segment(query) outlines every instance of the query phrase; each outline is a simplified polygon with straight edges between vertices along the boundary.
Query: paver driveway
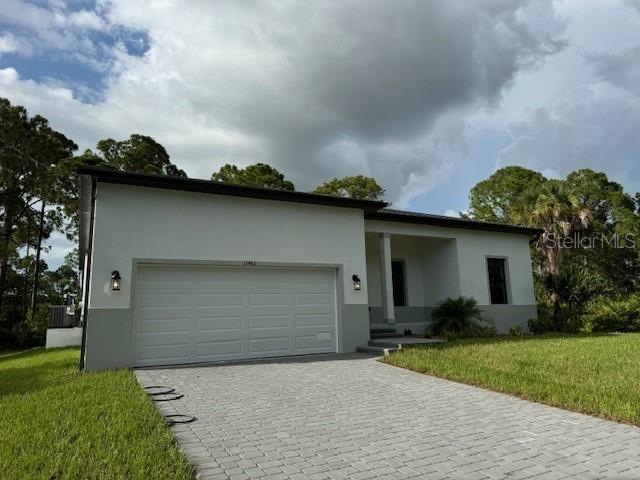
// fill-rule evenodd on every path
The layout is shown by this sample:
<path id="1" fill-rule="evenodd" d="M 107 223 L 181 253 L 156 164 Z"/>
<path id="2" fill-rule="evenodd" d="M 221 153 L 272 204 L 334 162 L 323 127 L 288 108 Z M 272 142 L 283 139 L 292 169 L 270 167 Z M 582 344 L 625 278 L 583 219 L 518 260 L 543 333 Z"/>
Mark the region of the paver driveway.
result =
<path id="1" fill-rule="evenodd" d="M 382 364 L 366 356 L 331 356 L 297 360 L 187 368 L 137 370 L 136 374 L 143 385 L 168 385 L 185 395 L 181 400 L 156 403 L 163 413 L 181 413 L 194 415 L 199 419 L 191 424 L 172 427 L 188 457 L 198 466 L 200 478 L 349 479 L 387 478 L 454 479 L 598 479 L 603 478 L 640 479 L 640 429 L 517 399 L 509 396 L 419 374 Z"/>

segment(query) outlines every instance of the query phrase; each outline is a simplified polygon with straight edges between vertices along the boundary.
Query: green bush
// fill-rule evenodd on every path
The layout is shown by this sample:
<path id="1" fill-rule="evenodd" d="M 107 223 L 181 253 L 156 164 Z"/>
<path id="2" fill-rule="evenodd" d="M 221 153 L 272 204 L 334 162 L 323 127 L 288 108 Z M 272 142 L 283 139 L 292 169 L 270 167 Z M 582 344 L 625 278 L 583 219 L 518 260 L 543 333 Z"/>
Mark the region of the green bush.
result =
<path id="1" fill-rule="evenodd" d="M 524 335 L 524 330 L 522 326 L 523 325 L 518 324 L 513 326 L 509 329 L 508 334 L 510 336 L 516 337 L 520 337 Z"/>
<path id="2" fill-rule="evenodd" d="M 456 298 L 448 298 L 438 304 L 432 313 L 432 319 L 434 323 L 431 327 L 431 332 L 436 335 L 442 335 L 448 338 L 452 339 L 464 337 L 483 336 L 488 336 L 496 330 L 482 317 L 482 310 L 477 306 L 477 302 L 474 298 L 461 297 Z"/>
<path id="3" fill-rule="evenodd" d="M 552 309 L 550 305 L 544 304 L 538 304 L 537 309 L 537 318 L 529 319 L 527 323 L 529 331 L 534 334 L 540 334 L 552 331 L 554 330 L 554 326 L 552 316 Z"/>
<path id="4" fill-rule="evenodd" d="M 498 332 L 496 327 L 492 325 L 481 325 L 478 330 L 476 336 L 484 338 L 490 337 L 494 337 L 498 336 Z M 488 320 L 484 320 L 482 321 L 486 321 Z"/>
<path id="5" fill-rule="evenodd" d="M 585 329 L 595 332 L 640 332 L 640 295 L 634 294 L 626 297 L 614 298 L 609 298 L 601 297 L 587 304 L 583 318 Z"/>
<path id="6" fill-rule="evenodd" d="M 444 330 L 440 335 L 450 342 L 457 340 L 462 339 L 467 337 L 467 335 L 461 332 L 456 332 L 448 331 Z"/>

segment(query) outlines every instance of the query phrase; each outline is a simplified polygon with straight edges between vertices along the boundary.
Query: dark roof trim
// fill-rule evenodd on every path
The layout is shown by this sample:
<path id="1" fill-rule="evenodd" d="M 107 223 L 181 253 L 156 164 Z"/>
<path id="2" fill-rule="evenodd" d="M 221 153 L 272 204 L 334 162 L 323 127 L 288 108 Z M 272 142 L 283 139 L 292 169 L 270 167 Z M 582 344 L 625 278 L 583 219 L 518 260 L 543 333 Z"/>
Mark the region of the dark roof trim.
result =
<path id="1" fill-rule="evenodd" d="M 431 225 L 447 227 L 491 231 L 532 235 L 539 235 L 543 230 L 515 225 L 493 223 L 466 219 L 412 212 L 388 209 L 383 209 L 378 211 L 370 213 L 366 215 L 366 219 L 409 223 Z"/>
<path id="2" fill-rule="evenodd" d="M 81 224 L 89 225 L 87 216 L 91 206 L 91 185 L 95 182 L 101 182 L 214 194 L 330 206 L 362 209 L 367 219 L 470 229 L 534 235 L 540 235 L 542 230 L 514 225 L 509 225 L 406 211 L 386 209 L 386 202 L 363 200 L 276 189 L 229 184 L 211 181 L 122 171 L 91 167 L 80 167 L 77 172 L 81 177 Z M 90 232 L 84 232 L 81 227 L 80 238 L 81 250 L 86 250 L 89 240 Z"/>
<path id="3" fill-rule="evenodd" d="M 280 190 L 276 189 L 235 185 L 212 181 L 130 172 L 124 172 L 116 170 L 90 167 L 82 167 L 78 169 L 78 175 L 87 175 L 101 182 L 186 191 L 233 196 L 273 200 L 330 206 L 363 209 L 365 213 L 374 212 L 386 206 L 385 202 L 362 200 L 301 192 Z"/>

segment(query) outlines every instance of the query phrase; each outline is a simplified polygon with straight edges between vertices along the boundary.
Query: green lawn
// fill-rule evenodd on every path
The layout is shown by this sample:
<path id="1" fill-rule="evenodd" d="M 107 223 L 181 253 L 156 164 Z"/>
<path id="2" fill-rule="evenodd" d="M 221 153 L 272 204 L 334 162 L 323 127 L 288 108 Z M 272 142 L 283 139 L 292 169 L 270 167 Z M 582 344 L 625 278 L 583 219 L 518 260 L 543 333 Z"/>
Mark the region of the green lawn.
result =
<path id="1" fill-rule="evenodd" d="M 126 370 L 102 373 L 78 373 L 79 349 L 61 349 L 51 350 L 35 349 L 21 352 L 0 353 L 0 477 L 10 479 L 170 479 L 193 479 L 193 470 L 179 450 L 163 420 L 145 393 L 138 385 L 133 374 Z"/>
<path id="2" fill-rule="evenodd" d="M 428 374 L 519 396 L 527 399 L 623 422 L 640 425 L 640 334 L 613 334 L 596 336 L 546 336 L 518 338 L 498 338 L 460 341 L 426 348 L 404 349 L 385 358 L 386 363 Z"/>

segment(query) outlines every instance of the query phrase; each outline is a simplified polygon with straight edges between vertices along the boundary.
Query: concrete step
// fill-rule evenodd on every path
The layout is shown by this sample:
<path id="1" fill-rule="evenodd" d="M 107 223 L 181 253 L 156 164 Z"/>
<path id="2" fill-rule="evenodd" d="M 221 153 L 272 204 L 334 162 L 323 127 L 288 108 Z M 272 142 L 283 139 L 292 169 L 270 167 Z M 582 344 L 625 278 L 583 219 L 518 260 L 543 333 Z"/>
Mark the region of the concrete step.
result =
<path id="1" fill-rule="evenodd" d="M 446 343 L 446 340 L 442 339 L 429 339 L 417 336 L 394 336 L 396 337 L 378 338 L 371 338 L 368 343 L 370 347 L 384 348 L 399 349 L 416 346 L 421 346 Z"/>
<path id="2" fill-rule="evenodd" d="M 368 345 L 372 347 L 385 348 L 393 348 L 398 349 L 402 348 L 402 343 L 398 339 L 397 335 L 394 337 L 387 337 L 389 338 L 393 338 L 393 340 L 388 340 L 384 338 L 373 338 L 373 337 L 369 340 Z"/>
<path id="3" fill-rule="evenodd" d="M 375 346 L 367 346 L 361 346 L 357 348 L 357 352 L 371 354 L 382 356 L 386 356 L 393 352 L 399 350 L 396 348 L 387 348 Z"/>
<path id="4" fill-rule="evenodd" d="M 394 330 L 378 331 L 371 330 L 370 333 L 370 338 L 382 338 L 397 337 L 398 333 Z"/>

